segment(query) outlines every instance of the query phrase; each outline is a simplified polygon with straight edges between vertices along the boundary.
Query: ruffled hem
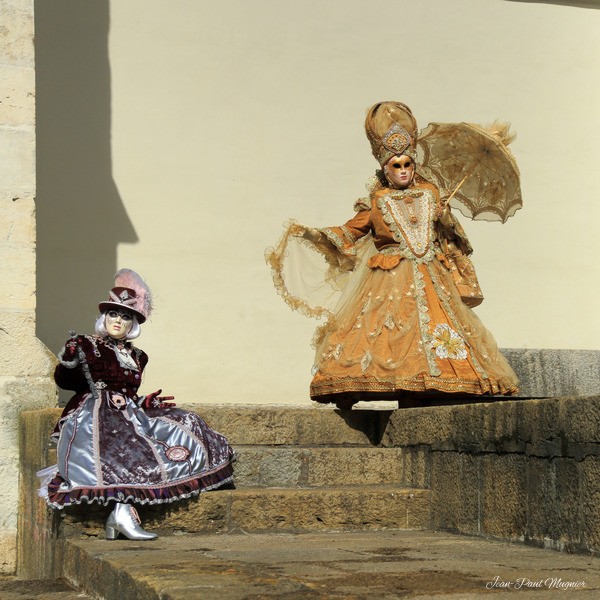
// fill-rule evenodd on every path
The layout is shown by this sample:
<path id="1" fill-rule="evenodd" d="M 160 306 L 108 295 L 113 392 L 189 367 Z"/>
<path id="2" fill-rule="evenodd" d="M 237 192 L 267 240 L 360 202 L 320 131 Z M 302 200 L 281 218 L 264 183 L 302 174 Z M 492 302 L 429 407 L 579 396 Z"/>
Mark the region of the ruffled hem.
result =
<path id="1" fill-rule="evenodd" d="M 312 399 L 318 401 L 320 397 L 330 396 L 336 394 L 351 392 L 380 392 L 385 393 L 405 391 L 418 392 L 437 391 L 446 393 L 476 395 L 513 395 L 518 393 L 518 387 L 511 380 L 476 380 L 446 379 L 423 374 L 412 378 L 394 378 L 383 381 L 370 377 L 334 379 L 322 379 L 311 384 L 310 393 Z M 335 402 L 324 398 L 320 401 L 329 402 Z"/>
<path id="2" fill-rule="evenodd" d="M 122 503 L 128 502 L 146 505 L 169 503 L 189 498 L 204 492 L 219 488 L 233 481 L 233 465 L 229 462 L 202 476 L 160 486 L 118 486 L 91 488 L 77 488 L 63 491 L 59 489 L 64 480 L 58 473 L 48 485 L 48 495 L 46 499 L 48 505 L 56 509 L 83 503 L 90 504 L 95 502 L 101 505 L 105 505 L 112 501 Z"/>

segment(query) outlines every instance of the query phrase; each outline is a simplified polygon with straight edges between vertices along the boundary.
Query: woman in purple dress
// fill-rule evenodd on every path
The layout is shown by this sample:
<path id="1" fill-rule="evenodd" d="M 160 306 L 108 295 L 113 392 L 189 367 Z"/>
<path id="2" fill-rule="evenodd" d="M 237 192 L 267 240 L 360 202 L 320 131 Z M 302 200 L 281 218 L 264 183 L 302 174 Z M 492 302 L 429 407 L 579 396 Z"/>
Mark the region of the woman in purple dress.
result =
<path id="1" fill-rule="evenodd" d="M 176 408 L 171 397 L 160 397 L 161 390 L 142 397 L 137 394 L 148 359 L 147 355 L 130 342 L 140 334 L 140 328 L 151 312 L 151 294 L 144 281 L 133 271 L 124 269 L 118 272 L 107 302 L 100 302 L 95 336 L 72 336 L 61 352 L 55 374 L 57 386 L 76 392 L 63 411 L 53 434 L 57 442 L 58 464 L 44 470 L 47 485 L 40 490 L 50 506 L 57 509 L 81 503 L 113 504 L 114 508 L 106 524 L 106 539 L 116 539 L 120 533 L 133 540 L 154 539 L 157 535 L 143 530 L 133 504 L 150 504 L 169 503 L 226 485 L 233 480 L 232 462 L 235 455 L 225 437 L 213 430 L 196 414 Z"/>

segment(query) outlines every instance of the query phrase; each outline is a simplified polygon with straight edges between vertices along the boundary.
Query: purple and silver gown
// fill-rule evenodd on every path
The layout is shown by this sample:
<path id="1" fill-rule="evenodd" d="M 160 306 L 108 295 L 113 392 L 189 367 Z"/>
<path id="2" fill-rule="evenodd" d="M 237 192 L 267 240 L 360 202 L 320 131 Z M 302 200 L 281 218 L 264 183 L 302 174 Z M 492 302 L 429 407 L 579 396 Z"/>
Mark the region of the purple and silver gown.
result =
<path id="1" fill-rule="evenodd" d="M 149 504 L 168 503 L 220 487 L 232 481 L 234 452 L 224 436 L 213 430 L 196 414 L 173 407 L 143 409 L 137 393 L 148 357 L 144 352 L 128 343 L 107 337 L 81 336 L 77 341 L 85 356 L 91 377 L 86 378 L 78 360 L 61 362 L 56 366 L 55 381 L 59 387 L 77 392 L 63 411 L 53 434 L 57 442 L 58 463 L 54 475 L 47 485 L 47 503 L 57 509 L 70 505 L 95 502 L 105 504 L 110 501 Z M 91 393 L 90 378 L 95 391 Z"/>

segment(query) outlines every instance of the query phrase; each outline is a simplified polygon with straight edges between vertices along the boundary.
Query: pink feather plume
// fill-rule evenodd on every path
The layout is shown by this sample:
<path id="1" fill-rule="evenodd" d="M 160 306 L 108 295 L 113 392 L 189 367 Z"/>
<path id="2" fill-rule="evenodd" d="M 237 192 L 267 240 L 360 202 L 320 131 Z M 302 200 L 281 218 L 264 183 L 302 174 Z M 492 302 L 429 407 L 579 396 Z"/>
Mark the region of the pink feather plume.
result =
<path id="1" fill-rule="evenodd" d="M 141 276 L 131 269 L 124 268 L 118 271 L 115 276 L 115 287 L 125 287 L 134 290 L 136 294 L 136 300 L 137 310 L 149 318 L 152 311 L 152 294 L 148 286 Z"/>

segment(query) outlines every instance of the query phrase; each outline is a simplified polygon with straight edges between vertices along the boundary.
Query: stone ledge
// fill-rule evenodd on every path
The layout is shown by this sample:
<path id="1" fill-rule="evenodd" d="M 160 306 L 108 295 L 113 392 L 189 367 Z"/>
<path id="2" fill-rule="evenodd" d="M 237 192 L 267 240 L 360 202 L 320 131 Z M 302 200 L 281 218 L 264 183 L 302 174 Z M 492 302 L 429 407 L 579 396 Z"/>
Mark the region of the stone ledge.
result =
<path id="1" fill-rule="evenodd" d="M 600 395 L 586 398 L 556 398 L 417 408 L 391 411 L 363 410 L 342 412 L 330 409 L 270 407 L 201 406 L 187 407 L 200 413 L 214 427 L 229 437 L 234 446 L 254 444 L 299 456 L 303 440 L 317 455 L 349 449 L 357 453 L 371 444 L 400 449 L 405 484 L 427 489 L 409 492 L 397 486 L 379 486 L 379 491 L 364 486 L 343 488 L 242 489 L 204 494 L 200 502 L 185 503 L 180 506 L 144 507 L 144 523 L 167 532 L 186 531 L 278 530 L 299 531 L 328 526 L 356 529 L 368 523 L 384 527 L 400 527 L 400 521 L 388 520 L 385 526 L 382 515 L 395 506 L 397 519 L 405 519 L 408 501 L 402 494 L 417 493 L 421 504 L 413 502 L 411 510 L 431 528 L 522 542 L 574 552 L 600 553 Z M 19 520 L 20 575 L 37 577 L 59 575 L 63 544 L 58 536 L 100 536 L 107 509 L 87 508 L 68 511 L 63 519 L 35 497 L 35 471 L 49 463 L 47 436 L 59 413 L 59 409 L 23 413 L 21 435 L 22 482 Z M 33 549 L 28 542 L 32 538 L 38 541 Z M 261 447 L 248 450 L 261 455 Z M 324 440 L 332 445 L 326 450 Z M 425 504 L 425 493 L 431 506 Z"/>
<path id="2" fill-rule="evenodd" d="M 600 395 L 590 397 L 566 398 L 551 398 L 540 400 L 509 400 L 486 403 L 431 407 L 394 411 L 390 416 L 382 437 L 382 445 L 394 447 L 426 446 L 432 451 L 446 451 L 476 453 L 515 453 L 548 458 L 559 457 L 570 457 L 580 461 L 587 456 L 600 456 Z"/>
<path id="3" fill-rule="evenodd" d="M 280 447 L 245 445 L 235 445 L 236 453 L 238 457 L 235 467 L 236 488 L 253 487 L 318 487 L 342 485 L 373 485 L 392 484 L 399 485 L 407 483 L 404 471 L 403 449 L 398 448 L 354 447 Z"/>
<path id="4" fill-rule="evenodd" d="M 544 349 L 520 349 L 510 348 L 500 350 L 516 372 L 520 382 L 520 388 L 519 397 L 534 398 L 544 398 L 574 396 L 584 396 L 600 394 L 600 350 Z"/>
<path id="5" fill-rule="evenodd" d="M 340 411 L 329 408 L 309 405 L 305 408 L 278 406 L 266 406 L 205 405 L 182 405 L 181 408 L 199 413 L 211 427 L 225 435 L 232 445 L 315 446 L 370 446 L 379 444 L 383 425 L 389 417 L 391 411 L 366 410 Z"/>
<path id="6" fill-rule="evenodd" d="M 220 490 L 204 493 L 198 498 L 170 505 L 138 507 L 145 527 L 164 535 L 197 533 L 256 532 L 294 532 L 344 530 L 424 529 L 429 526 L 429 491 L 388 485 L 375 486 L 357 486 L 318 488 L 268 488 L 229 490 Z M 104 523 L 111 508 L 85 505 L 71 508 L 60 522 L 60 537 L 67 538 L 104 537 Z"/>
<path id="7" fill-rule="evenodd" d="M 189 535 L 164 537 L 150 543 L 108 542 L 101 540 L 69 540 L 64 563 L 65 577 L 96 597 L 124 600 L 212 600 L 271 599 L 304 600 L 425 599 L 450 598 L 454 600 L 499 598 L 504 589 L 486 589 L 486 584 L 496 578 L 510 583 L 520 576 L 532 582 L 545 582 L 542 588 L 527 587 L 506 589 L 505 598 L 544 600 L 559 600 L 563 598 L 597 598 L 600 593 L 600 564 L 589 557 L 566 555 L 487 540 L 420 531 L 314 533 L 297 535 L 279 534 L 232 534 L 227 536 Z M 549 588 L 552 577 L 566 582 L 585 581 L 584 586 L 572 589 Z"/>

